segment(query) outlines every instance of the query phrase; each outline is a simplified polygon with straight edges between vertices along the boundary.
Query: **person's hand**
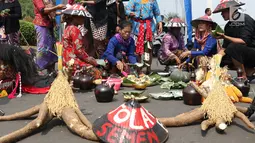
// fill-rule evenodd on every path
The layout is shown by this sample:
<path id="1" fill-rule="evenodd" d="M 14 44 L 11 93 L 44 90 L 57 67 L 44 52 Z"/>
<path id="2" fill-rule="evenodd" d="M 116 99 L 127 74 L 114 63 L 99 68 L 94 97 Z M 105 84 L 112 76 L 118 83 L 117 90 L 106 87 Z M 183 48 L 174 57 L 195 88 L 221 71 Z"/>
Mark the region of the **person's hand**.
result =
<path id="1" fill-rule="evenodd" d="M 134 17 L 135 15 L 134 11 L 133 13 L 132 11 L 130 14 L 131 17 Z"/>
<path id="2" fill-rule="evenodd" d="M 119 5 L 119 0 L 116 0 L 116 4 Z"/>
<path id="3" fill-rule="evenodd" d="M 176 55 L 175 60 L 178 66 L 179 65 L 181 64 L 181 61 Z"/>
<path id="4" fill-rule="evenodd" d="M 163 29 L 163 27 L 162 22 L 159 22 L 158 25 L 158 34 L 162 33 Z"/>
<path id="5" fill-rule="evenodd" d="M 98 66 L 97 62 L 93 57 L 89 57 L 87 58 L 89 63 L 90 64 L 96 67 L 97 66 Z"/>
<path id="6" fill-rule="evenodd" d="M 219 39 L 224 39 L 225 38 L 225 34 L 223 33 L 217 32 L 217 36 L 214 36 L 214 38 Z"/>
<path id="7" fill-rule="evenodd" d="M 57 10 L 62 10 L 66 9 L 66 5 L 62 4 L 60 4 L 56 6 L 57 8 Z"/>
<path id="8" fill-rule="evenodd" d="M 190 54 L 191 56 L 191 51 L 186 51 L 182 53 L 179 58 L 182 59 L 183 59 L 189 56 Z"/>
<path id="9" fill-rule="evenodd" d="M 187 62 L 184 62 L 178 65 L 179 70 L 180 69 L 182 69 L 184 65 L 185 67 L 186 63 Z"/>
<path id="10" fill-rule="evenodd" d="M 57 14 L 55 15 L 61 15 L 63 13 L 59 11 L 55 13 Z"/>
<path id="11" fill-rule="evenodd" d="M 0 17 L 6 17 L 10 15 L 7 13 L 2 13 L 1 12 Z"/>
<path id="12" fill-rule="evenodd" d="M 122 73 L 124 66 L 122 62 L 121 61 L 117 61 L 116 66 Z"/>
<path id="13" fill-rule="evenodd" d="M 123 69 L 124 71 L 128 70 L 129 66 L 127 64 L 123 62 Z"/>

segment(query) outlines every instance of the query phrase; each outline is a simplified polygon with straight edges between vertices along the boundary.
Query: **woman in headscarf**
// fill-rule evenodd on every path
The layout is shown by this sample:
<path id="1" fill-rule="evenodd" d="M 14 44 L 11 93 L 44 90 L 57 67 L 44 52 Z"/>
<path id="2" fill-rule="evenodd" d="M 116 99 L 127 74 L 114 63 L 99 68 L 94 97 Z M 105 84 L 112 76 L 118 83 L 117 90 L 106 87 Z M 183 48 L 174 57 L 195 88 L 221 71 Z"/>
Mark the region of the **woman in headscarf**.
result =
<path id="1" fill-rule="evenodd" d="M 49 74 L 55 71 L 55 64 L 57 61 L 57 56 L 56 56 L 51 52 L 55 52 L 54 44 L 55 44 L 54 32 L 53 30 L 55 23 L 55 19 L 56 11 L 59 10 L 65 9 L 66 5 L 60 4 L 56 6 L 54 6 L 53 0 L 33 0 L 35 17 L 33 21 L 35 27 L 37 38 L 37 48 L 36 63 L 38 66 L 39 70 L 42 70 L 47 69 L 48 74 Z"/>
<path id="2" fill-rule="evenodd" d="M 18 0 L 0 0 L 0 41 L 1 43 L 5 43 L 13 45 L 19 45 L 20 43 L 20 35 L 19 31 L 20 27 L 19 21 L 22 17 L 21 8 L 20 4 Z"/>
<path id="3" fill-rule="evenodd" d="M 163 65 L 166 65 L 165 71 L 169 71 L 169 65 L 177 64 L 177 65 L 181 64 L 181 61 L 179 57 L 181 53 L 188 50 L 189 49 L 185 48 L 184 42 L 184 38 L 182 33 L 181 32 L 181 28 L 186 26 L 186 24 L 179 18 L 172 18 L 167 24 L 166 22 L 166 27 L 168 27 L 168 32 L 163 38 L 162 44 L 160 50 L 159 48 L 158 58 L 159 62 Z"/>
<path id="4" fill-rule="evenodd" d="M 112 37 L 109 42 L 107 48 L 102 57 L 104 59 L 108 61 L 109 63 L 110 71 L 111 69 L 112 73 L 119 73 L 123 71 L 125 71 L 129 72 L 128 69 L 127 63 L 136 64 L 137 60 L 136 61 L 135 50 L 135 43 L 134 39 L 130 36 L 132 28 L 132 23 L 131 23 L 127 21 L 122 21 L 119 26 L 120 28 L 119 33 L 115 34 L 116 35 Z"/>
<path id="5" fill-rule="evenodd" d="M 63 49 L 64 47 L 63 54 L 63 62 L 64 66 L 68 69 L 73 69 L 70 71 L 74 71 L 78 70 L 76 68 L 77 66 L 84 67 L 88 68 L 91 67 L 89 71 L 90 71 L 91 76 L 92 76 L 97 79 L 97 78 L 101 78 L 101 72 L 94 66 L 99 66 L 94 58 L 89 56 L 85 51 L 83 40 L 81 32 L 78 27 L 80 25 L 84 24 L 84 17 L 86 16 L 85 9 L 82 5 L 74 4 L 62 12 L 64 14 L 63 17 L 63 21 L 66 22 L 66 27 L 63 34 Z"/>
<path id="6" fill-rule="evenodd" d="M 191 59 L 200 56 L 211 56 L 217 53 L 217 40 L 211 35 L 212 29 L 215 29 L 217 25 L 215 22 L 213 22 L 211 18 L 207 16 L 202 16 L 204 17 L 201 17 L 192 21 L 192 26 L 195 27 L 195 38 L 194 45 L 195 51 L 190 51 L 188 50 L 184 52 L 180 55 L 180 59 L 185 59 L 183 58 L 189 57 L 186 61 L 179 65 L 180 68 L 191 61 Z M 199 59 L 197 59 L 198 65 L 199 63 Z"/>
<path id="7" fill-rule="evenodd" d="M 85 7 L 92 16 L 92 18 L 85 18 L 85 27 L 88 31 L 88 35 L 86 35 L 89 41 L 93 43 L 93 46 L 90 45 L 86 50 L 89 55 L 96 58 L 100 58 L 105 50 L 106 45 L 107 27 L 108 19 L 108 15 L 106 3 L 106 0 L 85 0 L 87 1 L 82 1 L 80 2 L 87 6 Z"/>
<path id="8" fill-rule="evenodd" d="M 133 24 L 133 28 L 132 32 L 136 37 L 137 35 L 136 48 L 136 53 L 139 57 L 138 62 L 143 63 L 147 68 L 147 72 L 145 73 L 149 74 L 151 72 L 152 54 L 152 42 L 153 34 L 155 31 L 156 27 L 158 27 L 158 32 L 161 33 L 162 31 L 162 19 L 157 1 L 158 0 L 129 0 L 128 4 L 126 8 L 126 14 L 130 17 L 131 17 Z M 153 17 L 155 17 L 157 25 L 154 22 Z"/>

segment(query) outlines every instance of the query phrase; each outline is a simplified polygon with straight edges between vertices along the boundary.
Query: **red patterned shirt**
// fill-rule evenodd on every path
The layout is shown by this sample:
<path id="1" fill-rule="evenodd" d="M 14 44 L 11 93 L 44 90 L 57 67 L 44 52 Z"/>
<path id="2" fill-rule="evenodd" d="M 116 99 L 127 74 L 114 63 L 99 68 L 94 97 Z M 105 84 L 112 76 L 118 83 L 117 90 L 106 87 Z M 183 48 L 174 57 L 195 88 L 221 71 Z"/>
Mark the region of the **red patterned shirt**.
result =
<path id="1" fill-rule="evenodd" d="M 53 26 L 52 23 L 49 18 L 48 15 L 42 14 L 43 9 L 45 8 L 45 4 L 44 4 L 43 0 L 33 0 L 34 9 L 35 17 L 33 21 L 34 24 L 40 26 L 52 27 Z M 47 1 L 50 2 L 51 2 L 51 0 Z"/>
<path id="2" fill-rule="evenodd" d="M 71 25 L 68 25 L 64 31 L 63 36 L 63 46 L 64 50 L 63 53 L 63 57 L 64 65 L 72 59 L 74 60 L 74 65 L 86 66 L 90 65 L 85 62 L 89 56 L 88 55 L 85 51 L 85 50 L 81 33 L 77 26 Z"/>

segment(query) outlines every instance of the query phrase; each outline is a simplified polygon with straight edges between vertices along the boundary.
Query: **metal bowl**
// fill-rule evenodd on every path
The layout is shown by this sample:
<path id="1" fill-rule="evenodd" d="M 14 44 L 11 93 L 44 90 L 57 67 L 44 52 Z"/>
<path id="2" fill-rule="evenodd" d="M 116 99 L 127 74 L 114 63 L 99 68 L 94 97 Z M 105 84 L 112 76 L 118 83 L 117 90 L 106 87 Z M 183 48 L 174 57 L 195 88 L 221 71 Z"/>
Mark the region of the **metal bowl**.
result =
<path id="1" fill-rule="evenodd" d="M 133 85 L 136 90 L 145 90 L 147 86 L 146 83 L 136 83 Z"/>

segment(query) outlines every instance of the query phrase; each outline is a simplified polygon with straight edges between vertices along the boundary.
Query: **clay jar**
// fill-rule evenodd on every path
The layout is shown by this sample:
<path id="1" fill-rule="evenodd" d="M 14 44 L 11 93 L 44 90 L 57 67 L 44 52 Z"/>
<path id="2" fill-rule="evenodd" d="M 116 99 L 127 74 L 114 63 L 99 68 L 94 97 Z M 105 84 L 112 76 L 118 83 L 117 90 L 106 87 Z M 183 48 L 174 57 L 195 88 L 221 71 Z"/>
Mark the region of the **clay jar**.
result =
<path id="1" fill-rule="evenodd" d="M 243 73 L 242 69 L 238 68 L 237 71 L 237 73 L 238 77 L 231 80 L 231 83 L 235 86 L 242 92 L 243 96 L 247 97 L 248 95 L 249 97 L 250 85 L 246 79 L 245 81 L 242 77 Z"/>
<path id="2" fill-rule="evenodd" d="M 80 82 L 81 74 L 78 72 L 76 75 L 72 76 L 73 87 L 76 88 L 80 88 Z M 76 69 L 77 71 L 80 70 L 80 68 L 78 65 Z"/>
<path id="3" fill-rule="evenodd" d="M 114 92 L 114 84 L 110 87 L 108 84 L 104 83 L 99 85 L 95 88 L 94 92 L 97 102 L 111 102 L 113 100 Z"/>
<path id="4" fill-rule="evenodd" d="M 183 89 L 183 96 L 184 104 L 189 105 L 201 105 L 202 96 L 190 85 L 189 85 Z"/>
<path id="5" fill-rule="evenodd" d="M 247 80 L 245 80 L 242 78 L 236 78 L 231 81 L 233 85 L 237 87 L 242 93 L 244 97 L 248 97 L 249 96 L 250 86 L 250 85 Z"/>
<path id="6" fill-rule="evenodd" d="M 83 71 L 81 76 L 80 77 L 80 90 L 91 90 L 94 86 L 93 80 L 94 80 L 92 76 L 88 75 L 86 71 L 86 67 L 83 67 Z"/>

